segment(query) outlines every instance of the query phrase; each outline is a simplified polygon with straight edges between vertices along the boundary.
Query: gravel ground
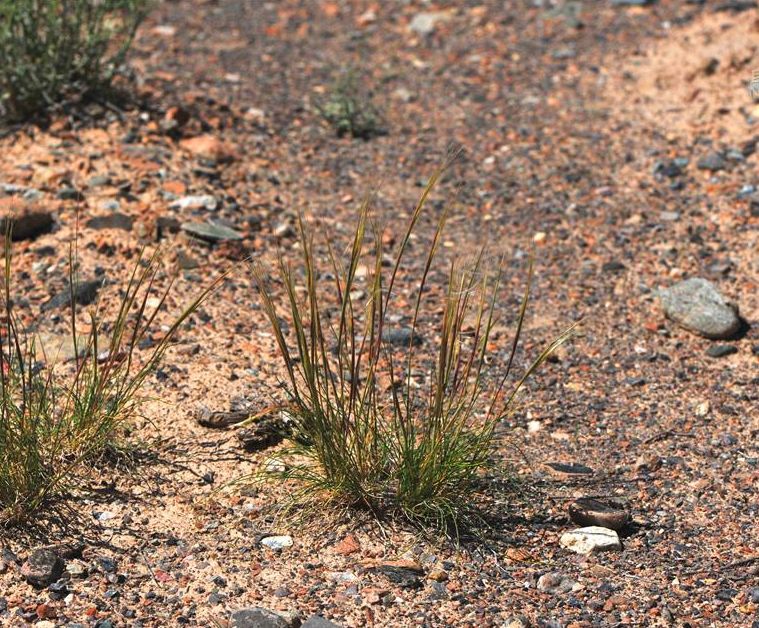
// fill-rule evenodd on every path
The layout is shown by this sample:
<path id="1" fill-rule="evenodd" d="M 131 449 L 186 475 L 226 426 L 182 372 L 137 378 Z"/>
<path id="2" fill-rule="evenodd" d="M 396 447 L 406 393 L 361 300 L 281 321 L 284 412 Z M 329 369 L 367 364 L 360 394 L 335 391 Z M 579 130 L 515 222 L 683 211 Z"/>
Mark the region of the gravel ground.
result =
<path id="1" fill-rule="evenodd" d="M 55 225 L 16 244 L 16 278 L 27 323 L 52 342 L 67 332 L 62 312 L 44 304 L 64 287 L 69 242 L 77 228 L 83 276 L 119 283 L 143 244 L 163 243 L 180 275 L 168 309 L 176 310 L 213 277 L 231 268 L 232 276 L 192 320 L 150 385 L 151 401 L 130 436 L 137 452 L 131 464 L 100 464 L 73 498 L 52 506 L 26 527 L 3 532 L 0 562 L 0 623 L 11 626 L 285 626 L 322 618 L 343 626 L 759 626 L 759 566 L 757 516 L 759 401 L 759 182 L 756 153 L 759 110 L 747 87 L 759 62 L 759 19 L 752 3 L 616 2 L 420 2 L 177 0 L 160 4 L 140 32 L 132 60 L 138 80 L 130 107 L 98 107 L 52 118 L 48 126 L 14 128 L 0 139 L 0 210 L 51 213 Z M 396 525 L 336 514 L 323 520 L 281 514 L 290 486 L 229 483 L 258 470 L 277 448 L 248 451 L 239 429 L 207 427 L 215 413 L 266 406 L 278 399 L 279 363 L 244 260 L 293 254 L 298 211 L 337 242 L 347 242 L 357 207 L 367 191 L 378 189 L 376 205 L 390 232 L 399 233 L 425 181 L 453 144 L 463 151 L 434 194 L 418 238 L 429 240 L 439 207 L 454 203 L 442 257 L 473 254 L 483 243 L 505 255 L 507 296 L 498 307 L 505 320 L 493 369 L 502 366 L 532 247 L 538 256 L 532 299 L 518 360 L 519 367 L 570 323 L 582 320 L 578 336 L 531 380 L 499 453 L 521 487 L 489 477 L 481 501 L 491 527 L 455 547 Z M 695 276 L 706 279 L 740 311 L 737 330 L 725 339 L 707 339 L 664 315 L 658 291 Z M 367 140 L 336 136 L 317 111 L 340 71 L 350 66 L 382 114 L 383 134 Z M 577 555 L 561 537 L 576 528 L 566 509 L 579 496 L 616 501 L 632 516 L 612 551 Z M 414 244 L 405 277 L 412 280 L 425 248 Z M 426 327 L 423 348 L 434 349 L 435 330 Z"/>

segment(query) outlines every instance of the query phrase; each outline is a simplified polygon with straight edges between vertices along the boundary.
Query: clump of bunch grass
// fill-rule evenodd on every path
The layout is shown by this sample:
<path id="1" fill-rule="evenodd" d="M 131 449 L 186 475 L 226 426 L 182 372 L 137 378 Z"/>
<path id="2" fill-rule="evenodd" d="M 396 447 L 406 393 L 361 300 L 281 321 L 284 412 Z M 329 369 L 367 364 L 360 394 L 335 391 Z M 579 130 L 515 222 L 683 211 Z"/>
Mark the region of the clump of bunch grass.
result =
<path id="1" fill-rule="evenodd" d="M 80 98 L 103 92 L 108 89 L 124 61 L 137 29 L 147 13 L 148 0 L 0 0 L 0 113 L 12 120 L 22 119 L 38 113 L 61 101 L 74 97 Z"/>
<path id="2" fill-rule="evenodd" d="M 354 138 L 367 140 L 385 133 L 381 115 L 379 110 L 373 102 L 371 96 L 362 86 L 355 70 L 349 69 L 344 72 L 336 79 L 324 100 L 315 104 L 317 110 L 325 121 L 332 126 L 339 137 L 349 135 Z"/>
<path id="3" fill-rule="evenodd" d="M 346 265 L 340 263 L 330 245 L 331 291 L 337 305 L 330 306 L 316 261 L 313 236 L 300 220 L 303 283 L 295 281 L 298 273 L 280 257 L 279 274 L 286 293 L 286 324 L 280 316 L 271 286 L 259 264 L 254 271 L 255 281 L 287 372 L 288 413 L 293 419 L 290 447 L 284 452 L 285 470 L 279 477 L 301 484 L 297 497 L 367 509 L 379 517 L 400 515 L 413 522 L 457 533 L 459 524 L 469 518 L 481 474 L 492 465 L 497 425 L 514 410 L 515 397 L 525 381 L 571 333 L 569 329 L 543 350 L 514 384 L 508 387 L 529 295 L 528 279 L 508 357 L 496 375 L 488 357 L 502 272 L 489 269 L 482 251 L 472 264 L 450 263 L 436 347 L 427 354 L 415 342 L 432 271 L 446 219 L 445 213 L 440 217 L 412 298 L 411 335 L 402 351 L 386 342 L 388 319 L 401 266 L 428 197 L 441 173 L 432 177 L 419 200 L 391 264 L 386 267 L 381 232 L 372 224 L 369 201 L 361 208 Z M 357 285 L 358 269 L 366 258 L 365 236 L 373 234 L 367 281 L 369 295 L 363 302 Z M 420 389 L 415 379 L 416 369 L 428 369 L 427 390 Z M 293 349 L 285 325 L 292 326 Z"/>
<path id="4" fill-rule="evenodd" d="M 80 332 L 77 320 L 73 255 L 70 259 L 71 319 L 70 330 L 74 356 L 71 362 L 56 363 L 57 356 L 47 356 L 37 337 L 25 331 L 14 308 L 11 281 L 12 260 L 9 235 L 5 242 L 5 267 L 2 291 L 2 327 L 0 331 L 0 524 L 17 523 L 35 512 L 50 498 L 70 488 L 80 473 L 86 474 L 87 463 L 118 447 L 123 428 L 138 415 L 144 398 L 140 393 L 143 384 L 160 362 L 180 327 L 201 304 L 215 284 L 206 289 L 177 316 L 159 341 L 143 355 L 138 355 L 137 348 L 151 331 L 174 282 L 158 292 L 153 288 L 161 270 L 159 254 L 140 255 L 128 281 L 122 290 L 117 313 L 108 323 L 102 320 L 97 306 L 90 311 L 87 332 Z M 159 300 L 153 308 L 148 306 L 155 297 Z"/>

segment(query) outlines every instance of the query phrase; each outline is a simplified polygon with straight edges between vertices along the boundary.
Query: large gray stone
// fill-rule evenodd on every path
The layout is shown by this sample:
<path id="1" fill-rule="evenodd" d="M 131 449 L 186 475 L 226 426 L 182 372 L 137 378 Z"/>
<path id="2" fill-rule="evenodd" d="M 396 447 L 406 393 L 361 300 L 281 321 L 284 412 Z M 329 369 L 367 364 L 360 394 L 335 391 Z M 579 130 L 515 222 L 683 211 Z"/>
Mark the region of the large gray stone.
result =
<path id="1" fill-rule="evenodd" d="M 702 278 L 691 278 L 659 291 L 659 296 L 665 315 L 679 325 L 688 330 L 711 339 L 727 339 L 733 337 L 740 330 L 741 324 L 737 306 L 727 301 L 712 283 Z"/>

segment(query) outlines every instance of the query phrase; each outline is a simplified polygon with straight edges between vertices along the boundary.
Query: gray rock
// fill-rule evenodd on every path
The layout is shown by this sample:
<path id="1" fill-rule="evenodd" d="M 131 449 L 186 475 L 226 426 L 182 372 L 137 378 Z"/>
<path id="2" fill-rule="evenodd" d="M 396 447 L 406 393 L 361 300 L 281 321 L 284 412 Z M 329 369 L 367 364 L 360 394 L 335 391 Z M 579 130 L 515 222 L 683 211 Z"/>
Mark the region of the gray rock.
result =
<path id="1" fill-rule="evenodd" d="M 103 284 L 103 280 L 92 280 L 77 283 L 74 287 L 73 292 L 74 303 L 81 305 L 90 305 L 95 299 L 99 290 Z M 41 311 L 46 312 L 55 309 L 71 305 L 72 297 L 72 292 L 67 286 L 63 291 L 57 294 L 41 306 Z"/>
<path id="2" fill-rule="evenodd" d="M 507 618 L 503 624 L 504 628 L 530 628 L 531 625 L 529 620 L 523 615 L 515 615 Z"/>
<path id="3" fill-rule="evenodd" d="M 435 12 L 422 12 L 415 14 L 409 24 L 409 30 L 418 35 L 423 36 L 429 36 L 434 32 L 438 23 L 449 18 L 447 12 L 437 11 Z"/>
<path id="4" fill-rule="evenodd" d="M 698 169 L 707 170 L 714 172 L 724 169 L 726 165 L 726 162 L 723 156 L 719 152 L 713 151 L 698 160 L 697 165 Z"/>
<path id="5" fill-rule="evenodd" d="M 27 209 L 19 212 L 12 216 L 0 218 L 0 236 L 4 237 L 7 229 L 10 225 L 12 241 L 16 241 L 32 239 L 42 234 L 50 231 L 54 223 L 53 216 L 49 211 L 32 209 L 34 210 Z"/>
<path id="6" fill-rule="evenodd" d="M 86 222 L 86 226 L 95 230 L 112 229 L 118 229 L 126 231 L 131 231 L 134 220 L 131 216 L 121 213 L 115 213 L 107 215 L 92 217 Z"/>
<path id="7" fill-rule="evenodd" d="M 719 358 L 734 354 L 738 352 L 738 348 L 733 345 L 721 344 L 717 344 L 709 347 L 706 351 L 707 356 L 714 358 Z"/>
<path id="8" fill-rule="evenodd" d="M 702 278 L 691 278 L 659 291 L 659 296 L 665 315 L 679 325 L 688 330 L 711 339 L 727 339 L 732 337 L 741 329 L 741 323 L 736 306 L 725 299 L 711 282 Z"/>
<path id="9" fill-rule="evenodd" d="M 645 6 L 653 4 L 655 0 L 612 0 L 612 6 Z"/>
<path id="10" fill-rule="evenodd" d="M 230 624 L 231 628 L 290 628 L 292 622 L 287 619 L 282 615 L 261 607 L 242 609 L 232 613 L 230 620 Z"/>
<path id="11" fill-rule="evenodd" d="M 308 619 L 302 624 L 301 628 L 340 628 L 338 624 L 328 620 L 319 615 L 314 615 Z"/>
<path id="12" fill-rule="evenodd" d="M 97 175 L 90 178 L 87 182 L 87 188 L 95 188 L 110 185 L 111 183 L 111 178 L 107 175 Z"/>
<path id="13" fill-rule="evenodd" d="M 550 572 L 543 575 L 538 579 L 537 588 L 540 591 L 553 594 L 557 594 L 570 592 L 578 583 L 564 574 L 557 572 Z"/>
<path id="14" fill-rule="evenodd" d="M 589 554 L 604 551 L 617 550 L 621 550 L 621 544 L 616 531 L 597 526 L 591 526 L 580 528 L 564 534 L 560 537 L 560 545 L 565 548 L 579 554 Z"/>
<path id="15" fill-rule="evenodd" d="M 63 187 L 56 195 L 56 197 L 61 200 L 80 200 L 81 196 L 80 192 L 76 189 L 72 187 Z"/>
<path id="16" fill-rule="evenodd" d="M 28 583 L 36 587 L 41 588 L 47 587 L 61 576 L 65 567 L 64 561 L 52 550 L 45 548 L 40 548 L 33 551 L 25 563 L 21 566 L 21 575 L 26 579 Z"/>
<path id="17" fill-rule="evenodd" d="M 383 341 L 389 345 L 401 347 L 408 347 L 410 342 L 411 342 L 413 346 L 418 346 L 422 344 L 423 340 L 418 330 L 415 331 L 412 338 L 412 331 L 410 327 L 401 327 L 397 328 L 391 328 L 383 330 Z"/>
<path id="18" fill-rule="evenodd" d="M 242 240 L 243 236 L 240 232 L 222 225 L 216 225 L 208 223 L 200 223 L 186 222 L 181 224 L 181 229 L 193 237 L 210 242 L 231 241 L 237 241 Z"/>

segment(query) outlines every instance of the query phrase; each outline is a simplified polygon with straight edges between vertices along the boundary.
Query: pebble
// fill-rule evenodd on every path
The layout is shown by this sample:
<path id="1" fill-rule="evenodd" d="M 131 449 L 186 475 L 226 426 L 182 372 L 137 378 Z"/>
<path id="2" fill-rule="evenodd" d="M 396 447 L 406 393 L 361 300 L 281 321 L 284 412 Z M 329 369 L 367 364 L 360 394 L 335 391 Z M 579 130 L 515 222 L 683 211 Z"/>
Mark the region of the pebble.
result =
<path id="1" fill-rule="evenodd" d="M 655 0 L 612 0 L 612 6 L 631 6 L 635 7 L 646 6 L 653 4 Z"/>
<path id="2" fill-rule="evenodd" d="M 301 628 L 340 628 L 339 625 L 319 615 L 313 615 L 304 622 L 301 626 Z"/>
<path id="3" fill-rule="evenodd" d="M 562 477 L 584 475 L 589 475 L 593 474 L 593 469 L 585 465 L 577 463 L 546 462 L 545 465 L 554 476 Z"/>
<path id="4" fill-rule="evenodd" d="M 277 535 L 275 536 L 268 536 L 261 539 L 260 543 L 266 548 L 277 551 L 293 546 L 293 540 L 291 536 L 287 535 Z"/>
<path id="5" fill-rule="evenodd" d="M 574 590 L 580 584 L 566 576 L 558 572 L 550 572 L 543 575 L 538 579 L 537 586 L 538 591 L 554 594 L 566 593 Z"/>
<path id="6" fill-rule="evenodd" d="M 108 215 L 91 217 L 86 223 L 86 227 L 97 230 L 112 229 L 117 229 L 131 232 L 134 220 L 133 217 L 126 214 L 113 212 L 113 213 Z"/>
<path id="7" fill-rule="evenodd" d="M 383 333 L 383 341 L 391 346 L 404 347 L 408 347 L 411 341 L 412 346 L 420 346 L 423 342 L 423 340 L 417 329 L 413 334 L 413 340 L 412 337 L 412 330 L 410 327 L 388 328 Z"/>
<path id="8" fill-rule="evenodd" d="M 515 615 L 507 618 L 503 624 L 503 628 L 530 628 L 531 625 L 528 619 L 523 615 Z"/>
<path id="9" fill-rule="evenodd" d="M 33 551 L 25 563 L 21 566 L 21 574 L 26 580 L 30 584 L 36 587 L 43 588 L 48 586 L 59 578 L 63 572 L 65 567 L 64 561 L 52 550 L 44 548 L 40 548 Z"/>
<path id="10" fill-rule="evenodd" d="M 654 175 L 661 175 L 670 178 L 676 178 L 682 174 L 682 168 L 676 160 L 668 160 L 664 161 L 657 161 L 653 170 Z"/>
<path id="11" fill-rule="evenodd" d="M 193 195 L 183 197 L 171 203 L 168 207 L 171 209 L 190 210 L 205 209 L 212 212 L 218 208 L 218 202 L 216 198 L 210 195 Z"/>
<path id="12" fill-rule="evenodd" d="M 282 222 L 275 227 L 273 231 L 273 235 L 278 238 L 290 238 L 295 236 L 297 232 L 291 223 L 287 222 Z"/>
<path id="13" fill-rule="evenodd" d="M 348 571 L 342 572 L 333 572 L 326 572 L 325 577 L 328 581 L 343 583 L 350 582 L 354 582 L 358 580 L 357 576 L 353 573 Z"/>
<path id="14" fill-rule="evenodd" d="M 631 517 L 628 511 L 612 502 L 606 502 L 590 498 L 580 498 L 570 504 L 568 508 L 568 512 L 571 520 L 575 523 L 582 526 L 598 526 L 614 530 L 619 530 L 625 527 L 629 522 Z"/>
<path id="15" fill-rule="evenodd" d="M 727 344 L 718 344 L 709 347 L 706 351 L 706 355 L 712 358 L 719 358 L 734 354 L 738 352 L 738 348 L 736 346 Z"/>
<path id="16" fill-rule="evenodd" d="M 73 291 L 74 302 L 79 305 L 90 305 L 95 299 L 99 290 L 103 284 L 103 280 L 93 280 L 80 282 L 75 285 Z M 41 306 L 41 311 L 46 312 L 58 308 L 70 306 L 72 298 L 72 291 L 67 287 L 63 290 L 55 295 Z"/>
<path id="17" fill-rule="evenodd" d="M 240 232 L 225 226 L 206 223 L 185 222 L 181 224 L 181 230 L 196 238 L 210 242 L 231 241 L 237 241 L 242 240 L 243 236 Z"/>
<path id="18" fill-rule="evenodd" d="M 727 301 L 712 283 L 702 278 L 691 278 L 680 282 L 671 287 L 659 290 L 659 296 L 665 315 L 683 328 L 711 339 L 726 339 L 735 335 L 741 327 L 737 306 Z"/>
<path id="19" fill-rule="evenodd" d="M 448 19 L 448 13 L 441 11 L 434 11 L 432 12 L 421 12 L 414 15 L 409 24 L 409 30 L 414 33 L 423 37 L 431 35 L 435 30 L 439 23 Z"/>
<path id="20" fill-rule="evenodd" d="M 623 549 L 616 531 L 607 528 L 596 526 L 590 526 L 577 529 L 563 534 L 560 539 L 560 545 L 565 548 L 579 554 L 588 554 L 602 551 L 617 550 Z"/>
<path id="21" fill-rule="evenodd" d="M 292 624 L 283 616 L 279 614 L 262 607 L 243 609 L 233 612 L 230 618 L 230 628 L 289 628 Z"/>
<path id="22" fill-rule="evenodd" d="M 698 160 L 697 165 L 698 169 L 707 170 L 713 172 L 719 171 L 725 168 L 726 162 L 723 156 L 719 152 L 713 151 Z"/>

